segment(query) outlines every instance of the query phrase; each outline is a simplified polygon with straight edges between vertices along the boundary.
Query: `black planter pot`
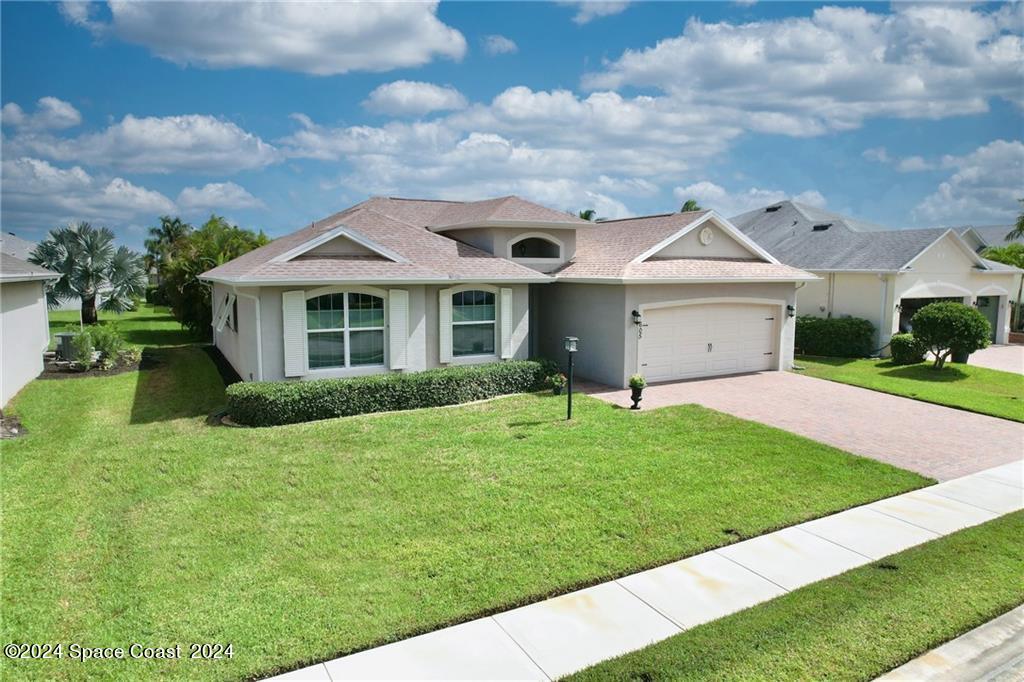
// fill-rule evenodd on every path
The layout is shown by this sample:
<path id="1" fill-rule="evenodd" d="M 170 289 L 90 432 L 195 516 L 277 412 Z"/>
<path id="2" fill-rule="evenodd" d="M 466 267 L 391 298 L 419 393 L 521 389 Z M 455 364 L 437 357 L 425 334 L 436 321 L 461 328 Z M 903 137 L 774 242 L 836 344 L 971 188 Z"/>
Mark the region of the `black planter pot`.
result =
<path id="1" fill-rule="evenodd" d="M 957 349 L 953 349 L 950 359 L 952 362 L 964 364 L 968 362 L 968 360 L 970 353 Z"/>
<path id="2" fill-rule="evenodd" d="M 563 387 L 561 386 L 554 386 L 552 390 L 553 390 L 553 395 L 557 396 L 561 395 L 563 391 Z"/>
<path id="3" fill-rule="evenodd" d="M 633 404 L 629 409 L 635 410 L 639 410 L 640 408 L 639 404 L 642 400 L 642 396 L 643 388 L 631 388 L 631 399 Z"/>

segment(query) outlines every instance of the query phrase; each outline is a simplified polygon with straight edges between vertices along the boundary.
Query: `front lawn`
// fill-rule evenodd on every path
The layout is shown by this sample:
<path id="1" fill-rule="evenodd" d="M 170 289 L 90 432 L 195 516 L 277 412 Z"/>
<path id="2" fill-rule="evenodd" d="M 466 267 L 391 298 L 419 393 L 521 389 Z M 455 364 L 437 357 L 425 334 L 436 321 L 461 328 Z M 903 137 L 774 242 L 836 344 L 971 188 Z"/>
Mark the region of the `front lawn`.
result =
<path id="1" fill-rule="evenodd" d="M 154 346 L 173 346 L 193 343 L 197 340 L 175 320 L 168 308 L 142 303 L 137 310 L 120 314 L 98 311 L 99 324 L 115 324 L 129 346 L 139 347 Z M 55 347 L 54 334 L 64 331 L 77 331 L 80 327 L 80 311 L 49 311 L 49 325 L 51 337 L 51 348 Z"/>
<path id="2" fill-rule="evenodd" d="M 1024 557 L 1024 512 L 1018 512 L 936 540 L 782 596 L 770 602 L 684 632 L 645 649 L 589 668 L 568 678 L 575 681 L 608 680 L 870 680 L 1024 603 L 1024 581 L 1020 580 Z"/>
<path id="3" fill-rule="evenodd" d="M 833 358 L 801 356 L 796 358 L 796 364 L 805 368 L 801 373 L 811 376 L 997 417 L 1024 422 L 1024 378 L 1017 374 L 964 364 L 948 364 L 941 370 L 933 369 L 931 363 L 912 365 L 894 365 L 890 360 Z"/>
<path id="4" fill-rule="evenodd" d="M 927 484 L 929 479 L 783 432 L 692 405 L 634 413 L 579 395 L 573 423 L 564 422 L 564 397 L 525 395 L 461 407 L 356 417 L 265 429 L 206 427 L 205 416 L 223 403 L 223 387 L 207 354 L 195 346 L 157 350 L 153 369 L 113 376 L 30 384 L 13 403 L 30 435 L 4 444 L 2 466 L 3 642 L 74 642 L 95 646 L 233 643 L 231 660 L 123 662 L 1 661 L 4 678 L 80 678 L 90 674 L 130 680 L 161 675 L 205 679 L 236 679 L 282 671 L 568 591 Z"/>

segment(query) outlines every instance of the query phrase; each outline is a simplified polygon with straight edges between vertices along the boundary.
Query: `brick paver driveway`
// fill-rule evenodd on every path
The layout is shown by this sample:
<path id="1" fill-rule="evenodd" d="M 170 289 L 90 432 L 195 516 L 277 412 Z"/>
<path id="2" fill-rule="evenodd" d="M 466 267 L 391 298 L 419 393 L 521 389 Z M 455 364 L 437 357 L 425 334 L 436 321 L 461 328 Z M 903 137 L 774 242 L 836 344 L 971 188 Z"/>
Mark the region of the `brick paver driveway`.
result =
<path id="1" fill-rule="evenodd" d="M 1024 374 L 1024 346 L 1018 345 L 1000 345 L 989 347 L 971 354 L 968 360 L 968 364 L 1009 372 Z"/>
<path id="2" fill-rule="evenodd" d="M 867 456 L 941 480 L 947 480 L 1020 459 L 1024 453 L 1024 424 L 1018 423 L 787 372 L 767 372 L 755 374 L 653 385 L 645 388 L 642 409 L 648 409 L 686 403 L 696 403 L 746 419 L 774 426 L 861 455 Z M 629 391 L 591 386 L 587 392 L 599 398 L 624 407 L 630 405 Z"/>

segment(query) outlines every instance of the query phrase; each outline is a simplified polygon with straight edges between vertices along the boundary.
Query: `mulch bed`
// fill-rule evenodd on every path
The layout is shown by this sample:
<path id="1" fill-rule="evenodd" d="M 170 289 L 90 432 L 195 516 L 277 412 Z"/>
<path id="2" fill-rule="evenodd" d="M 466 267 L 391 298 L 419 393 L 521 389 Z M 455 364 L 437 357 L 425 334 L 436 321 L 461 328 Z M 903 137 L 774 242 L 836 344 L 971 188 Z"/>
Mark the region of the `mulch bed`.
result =
<path id="1" fill-rule="evenodd" d="M 52 353 L 47 353 L 44 357 L 44 369 L 38 378 L 44 380 L 55 380 L 74 379 L 87 377 L 110 376 L 133 371 L 151 369 L 161 364 L 161 360 L 153 348 L 144 348 L 138 361 L 127 361 L 123 358 L 109 370 L 94 366 L 86 371 L 72 366 L 68 362 L 58 361 Z"/>

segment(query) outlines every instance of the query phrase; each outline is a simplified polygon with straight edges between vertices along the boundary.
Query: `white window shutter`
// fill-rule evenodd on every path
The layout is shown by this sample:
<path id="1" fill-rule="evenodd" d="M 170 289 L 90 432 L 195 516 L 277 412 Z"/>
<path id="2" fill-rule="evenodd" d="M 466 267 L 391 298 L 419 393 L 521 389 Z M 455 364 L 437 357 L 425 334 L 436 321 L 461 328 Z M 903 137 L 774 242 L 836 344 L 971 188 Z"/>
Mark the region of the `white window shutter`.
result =
<path id="1" fill-rule="evenodd" d="M 391 289 L 388 294 L 389 332 L 389 361 L 391 369 L 405 369 L 408 365 L 408 335 L 409 319 L 408 290 Z"/>
<path id="2" fill-rule="evenodd" d="M 215 321 L 215 328 L 218 333 L 222 331 L 228 318 L 231 313 L 233 304 L 235 300 L 235 294 L 229 294 Z"/>
<path id="3" fill-rule="evenodd" d="M 304 376 L 307 372 L 306 313 L 306 301 L 305 292 L 301 290 L 284 292 L 282 296 L 283 314 L 282 320 L 283 330 L 285 377 L 291 377 Z"/>
<path id="4" fill-rule="evenodd" d="M 442 363 L 450 363 L 452 359 L 452 289 L 442 289 L 439 293 L 439 361 Z"/>
<path id="5" fill-rule="evenodd" d="M 508 288 L 501 288 L 500 293 L 500 332 L 501 354 L 501 359 L 508 359 L 513 357 L 512 335 L 513 301 L 513 290 Z"/>

